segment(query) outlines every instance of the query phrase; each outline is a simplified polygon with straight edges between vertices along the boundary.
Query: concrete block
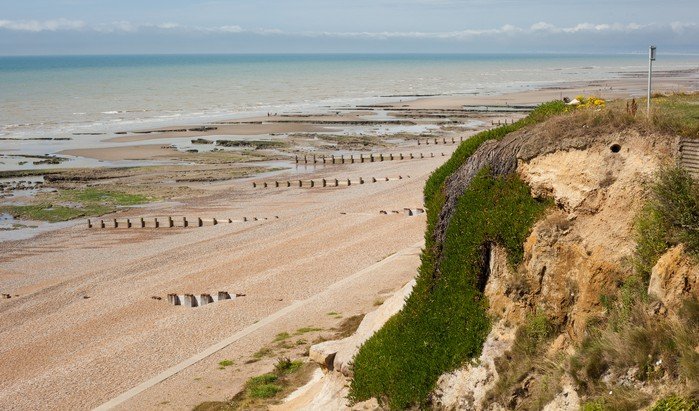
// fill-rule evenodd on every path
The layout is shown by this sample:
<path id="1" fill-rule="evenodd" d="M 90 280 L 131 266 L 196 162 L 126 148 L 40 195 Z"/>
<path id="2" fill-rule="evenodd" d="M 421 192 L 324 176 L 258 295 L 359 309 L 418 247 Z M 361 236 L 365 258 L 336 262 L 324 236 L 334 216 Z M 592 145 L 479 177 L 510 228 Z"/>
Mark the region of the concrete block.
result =
<path id="1" fill-rule="evenodd" d="M 360 153 L 360 163 L 364 163 L 364 159 L 365 160 L 362 153 L 361 155 Z"/>
<path id="2" fill-rule="evenodd" d="M 345 162 L 345 160 L 344 155 L 341 155 L 341 163 L 344 164 Z"/>
<path id="3" fill-rule="evenodd" d="M 332 155 L 331 154 L 332 164 L 335 164 L 335 157 L 336 156 Z"/>
<path id="4" fill-rule="evenodd" d="M 192 294 L 185 294 L 184 297 L 183 305 L 190 308 L 197 307 L 198 305 L 198 301 L 196 297 Z"/>
<path id="5" fill-rule="evenodd" d="M 213 297 L 209 294 L 201 294 L 199 297 L 199 305 L 201 306 L 209 304 L 214 303 L 214 301 Z"/>
<path id="6" fill-rule="evenodd" d="M 229 292 L 223 291 L 219 291 L 217 294 L 217 301 L 221 301 L 230 300 L 231 298 L 231 296 Z"/>
<path id="7" fill-rule="evenodd" d="M 355 162 L 353 155 L 352 156 L 351 154 L 350 159 L 351 164 L 354 164 Z"/>
<path id="8" fill-rule="evenodd" d="M 169 303 L 172 305 L 177 306 L 182 304 L 182 302 L 179 295 L 175 294 L 168 294 L 167 298 Z"/>
<path id="9" fill-rule="evenodd" d="M 380 154 L 380 161 L 383 162 L 384 161 L 384 157 L 383 154 Z"/>

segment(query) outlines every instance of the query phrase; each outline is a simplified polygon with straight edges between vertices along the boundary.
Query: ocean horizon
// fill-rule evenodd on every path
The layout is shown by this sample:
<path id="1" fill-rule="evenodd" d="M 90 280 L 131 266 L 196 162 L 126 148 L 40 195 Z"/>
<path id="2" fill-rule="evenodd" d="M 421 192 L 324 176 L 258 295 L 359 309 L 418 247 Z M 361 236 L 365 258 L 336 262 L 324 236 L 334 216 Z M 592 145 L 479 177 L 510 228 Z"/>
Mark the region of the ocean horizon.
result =
<path id="1" fill-rule="evenodd" d="M 566 82 L 610 79 L 647 69 L 646 54 L 409 54 L 200 54 L 69 56 L 0 56 L 0 137 L 63 137 L 82 132 L 113 132 L 119 130 L 207 121 L 268 112 L 307 112 L 330 106 L 366 104 L 425 96 L 491 95 L 544 87 Z M 699 67 L 699 55 L 661 55 L 656 63 L 656 70 L 684 70 Z"/>

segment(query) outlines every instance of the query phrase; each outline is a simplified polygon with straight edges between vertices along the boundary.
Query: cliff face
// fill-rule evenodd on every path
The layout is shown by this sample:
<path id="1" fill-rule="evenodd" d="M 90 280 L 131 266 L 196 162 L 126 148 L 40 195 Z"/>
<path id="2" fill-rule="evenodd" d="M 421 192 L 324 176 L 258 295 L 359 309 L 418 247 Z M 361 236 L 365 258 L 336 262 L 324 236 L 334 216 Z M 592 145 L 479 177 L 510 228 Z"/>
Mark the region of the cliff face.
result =
<path id="1" fill-rule="evenodd" d="M 622 283 L 634 274 L 631 262 L 635 247 L 634 220 L 647 199 L 648 184 L 661 166 L 672 164 L 677 143 L 676 138 L 654 135 L 642 135 L 632 130 L 584 137 L 575 135 L 552 138 L 535 127 L 525 132 L 512 134 L 501 141 L 486 144 L 448 181 L 449 195 L 441 216 L 440 227 L 446 226 L 454 202 L 477 168 L 487 164 L 495 172 L 509 173 L 516 163 L 516 172 L 531 186 L 533 195 L 554 198 L 556 205 L 533 229 L 524 246 L 524 263 L 514 269 L 508 265 L 504 249 L 494 246 L 490 251 L 490 270 L 485 291 L 489 304 L 489 313 L 496 321 L 479 359 L 461 369 L 442 376 L 431 399 L 431 406 L 438 409 L 580 409 L 580 399 L 570 376 L 563 371 L 552 373 L 560 380 L 551 382 L 556 391 L 542 396 L 540 384 L 536 386 L 534 366 L 520 376 L 521 381 L 513 382 L 508 393 L 493 396 L 492 392 L 499 380 L 497 361 L 513 361 L 511 353 L 517 330 L 535 312 L 545 313 L 554 332 L 538 349 L 542 361 L 553 361 L 575 353 L 575 349 L 585 338 L 589 321 L 605 314 L 602 297 L 613 295 Z M 654 267 L 648 294 L 659 299 L 662 312 L 676 315 L 684 298 L 699 296 L 699 268 L 679 245 L 667 252 Z M 547 398 L 548 404 L 525 404 L 522 400 L 535 395 Z"/>

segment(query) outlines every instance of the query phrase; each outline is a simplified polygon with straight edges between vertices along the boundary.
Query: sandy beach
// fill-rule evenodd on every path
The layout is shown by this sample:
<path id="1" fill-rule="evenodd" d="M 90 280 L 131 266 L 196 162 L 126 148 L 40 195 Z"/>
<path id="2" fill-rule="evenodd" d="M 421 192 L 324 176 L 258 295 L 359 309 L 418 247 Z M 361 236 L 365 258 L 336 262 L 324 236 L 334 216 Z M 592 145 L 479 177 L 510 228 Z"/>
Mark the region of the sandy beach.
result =
<path id="1" fill-rule="evenodd" d="M 240 220 L 247 216 L 248 222 L 184 228 L 89 229 L 84 221 L 25 240 L 0 242 L 1 292 L 10 295 L 0 302 L 0 409 L 90 409 L 106 404 L 117 409 L 189 409 L 204 401 L 226 400 L 237 393 L 249 377 L 268 371 L 280 356 L 300 357 L 315 338 L 331 336 L 343 319 L 368 312 L 415 276 L 425 229 L 425 214 L 409 216 L 403 210 L 423 208 L 422 191 L 426 179 L 458 147 L 449 140 L 465 138 L 496 123 L 520 119 L 526 111 L 507 110 L 507 106 L 526 105 L 581 94 L 612 98 L 644 95 L 645 79 L 631 77 L 606 81 L 578 83 L 553 88 L 495 96 L 468 96 L 412 99 L 374 107 L 308 115 L 290 114 L 207 123 L 207 131 L 129 130 L 128 134 L 104 138 L 105 147 L 74 148 L 61 153 L 101 160 L 174 160 L 187 164 L 150 169 L 140 177 L 120 169 L 98 179 L 62 179 L 65 184 L 105 185 L 163 193 L 164 201 L 122 210 L 105 218 L 183 216 Z M 285 146 L 266 150 L 188 153 L 168 146 L 173 140 L 201 138 L 264 139 L 284 142 Z M 406 154 L 405 160 L 327 164 L 295 164 L 294 156 L 368 155 L 372 153 Z M 167 294 L 219 293 L 245 294 L 235 299 L 193 308 L 169 305 Z M 374 140 L 371 146 L 339 147 L 337 141 L 297 133 L 339 133 L 356 126 Z M 699 74 L 657 76 L 656 91 L 699 90 Z M 321 180 L 360 180 L 379 182 L 336 187 L 274 187 L 273 181 Z M 144 385 L 149 380 L 222 342 L 228 343 L 173 374 Z M 400 129 L 381 135 L 394 121 L 404 121 L 406 127 L 432 130 L 428 136 Z M 286 348 L 273 344 L 276 335 L 287 331 L 299 344 Z M 244 165 L 261 168 L 262 175 L 230 172 Z M 64 175 L 95 178 L 105 171 L 88 170 Z M 178 180 L 183 171 L 202 174 L 202 179 Z M 500 110 L 467 110 L 472 106 L 497 106 Z M 420 140 L 436 139 L 448 144 L 417 144 Z M 235 365 L 219 369 L 221 360 L 232 360 Z M 253 187 L 253 182 L 268 182 L 270 188 Z M 137 386 L 138 392 L 119 397 Z M 256 356 L 266 346 L 269 352 Z"/>

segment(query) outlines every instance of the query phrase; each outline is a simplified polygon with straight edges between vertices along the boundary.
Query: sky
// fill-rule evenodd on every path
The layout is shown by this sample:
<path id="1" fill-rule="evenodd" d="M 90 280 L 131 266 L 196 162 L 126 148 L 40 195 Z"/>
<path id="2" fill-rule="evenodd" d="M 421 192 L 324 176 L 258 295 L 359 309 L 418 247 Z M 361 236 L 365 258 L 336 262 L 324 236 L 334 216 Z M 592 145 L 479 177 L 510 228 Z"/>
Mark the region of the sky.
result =
<path id="1" fill-rule="evenodd" d="M 571 53 L 645 52 L 650 43 L 666 52 L 699 53 L 699 1 L 693 0 L 317 0 L 0 0 L 0 55 L 129 54 L 172 53 L 455 53 Z"/>

